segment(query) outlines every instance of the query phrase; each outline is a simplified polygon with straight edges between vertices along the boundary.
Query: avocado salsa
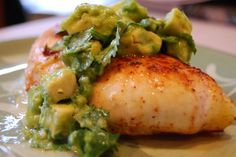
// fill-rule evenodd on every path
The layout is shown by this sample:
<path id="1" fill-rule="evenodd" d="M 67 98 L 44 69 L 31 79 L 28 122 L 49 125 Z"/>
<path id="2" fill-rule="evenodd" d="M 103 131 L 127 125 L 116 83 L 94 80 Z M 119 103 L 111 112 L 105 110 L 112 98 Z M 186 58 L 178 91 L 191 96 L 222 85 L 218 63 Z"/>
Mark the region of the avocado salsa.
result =
<path id="1" fill-rule="evenodd" d="M 177 8 L 172 9 L 163 19 L 156 19 L 149 16 L 146 9 L 134 0 L 124 0 L 110 7 L 98 5 L 86 4 L 79 5 L 71 15 L 61 23 L 61 30 L 63 37 L 51 47 L 44 47 L 52 51 L 59 51 L 61 59 L 67 67 L 43 76 L 40 85 L 32 87 L 28 93 L 28 106 L 24 121 L 25 125 L 24 133 L 31 146 L 36 148 L 64 150 L 71 150 L 75 152 L 80 156 L 89 157 L 98 157 L 109 151 L 116 150 L 119 135 L 111 133 L 107 121 L 109 114 L 107 111 L 95 107 L 89 103 L 96 78 L 102 75 L 106 66 L 110 63 L 112 57 L 132 55 L 138 56 L 151 55 L 162 53 L 170 55 L 185 63 L 189 63 L 191 56 L 196 50 L 191 34 L 192 27 L 191 23 L 185 14 Z"/>

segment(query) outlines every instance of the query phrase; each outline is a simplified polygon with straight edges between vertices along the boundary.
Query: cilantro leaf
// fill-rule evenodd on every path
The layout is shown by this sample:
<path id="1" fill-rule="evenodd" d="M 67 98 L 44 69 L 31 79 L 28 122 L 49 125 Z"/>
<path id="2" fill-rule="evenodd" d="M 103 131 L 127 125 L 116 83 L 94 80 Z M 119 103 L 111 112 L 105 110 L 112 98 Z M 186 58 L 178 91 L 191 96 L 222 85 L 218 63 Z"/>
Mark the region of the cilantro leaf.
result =
<path id="1" fill-rule="evenodd" d="M 95 28 L 91 28 L 90 31 L 91 34 L 94 40 L 95 39 L 100 41 L 104 44 L 102 45 L 107 45 L 109 43 L 110 37 L 111 36 L 104 35 L 98 32 L 97 31 Z"/>
<path id="2" fill-rule="evenodd" d="M 66 36 L 63 38 L 64 42 L 65 48 L 62 52 L 62 55 L 69 55 L 85 51 L 86 49 L 90 47 L 90 43 L 89 42 L 92 38 L 91 29 L 89 29 L 83 32 L 79 33 L 77 33 L 72 35 Z"/>
<path id="3" fill-rule="evenodd" d="M 118 48 L 120 37 L 121 28 L 119 27 L 117 27 L 116 34 L 115 38 L 111 41 L 110 45 L 102 51 L 96 56 L 95 57 L 98 63 L 100 63 L 105 66 L 111 62 L 111 57 L 115 57 L 118 50 Z"/>

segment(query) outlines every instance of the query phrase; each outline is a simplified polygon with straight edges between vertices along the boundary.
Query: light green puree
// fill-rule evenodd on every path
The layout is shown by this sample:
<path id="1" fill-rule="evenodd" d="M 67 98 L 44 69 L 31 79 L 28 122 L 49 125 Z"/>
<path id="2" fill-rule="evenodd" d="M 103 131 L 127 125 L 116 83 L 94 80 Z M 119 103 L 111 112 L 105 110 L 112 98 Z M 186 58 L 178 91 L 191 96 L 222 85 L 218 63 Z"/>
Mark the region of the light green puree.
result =
<path id="1" fill-rule="evenodd" d="M 24 131 L 25 135 L 32 147 L 48 149 L 71 150 L 75 152 L 81 157 L 95 157 L 100 156 L 107 152 L 110 152 L 116 148 L 119 135 L 110 133 L 107 123 L 109 113 L 102 109 L 96 108 L 89 103 L 93 87 L 93 83 L 97 77 L 103 74 L 103 70 L 111 61 L 111 57 L 133 55 L 139 56 L 148 55 L 155 55 L 159 53 L 164 53 L 175 57 L 185 63 L 189 62 L 192 53 L 196 51 L 191 35 L 192 28 L 191 23 L 183 12 L 176 8 L 171 10 L 164 19 L 158 19 L 148 16 L 147 9 L 140 5 L 134 0 L 125 0 L 111 7 L 97 5 L 83 4 L 77 7 L 73 13 L 61 24 L 61 30 L 67 34 L 50 49 L 60 51 L 60 57 L 67 67 L 43 77 L 39 86 L 32 87 L 28 94 L 28 107 L 25 119 L 25 127 Z"/>

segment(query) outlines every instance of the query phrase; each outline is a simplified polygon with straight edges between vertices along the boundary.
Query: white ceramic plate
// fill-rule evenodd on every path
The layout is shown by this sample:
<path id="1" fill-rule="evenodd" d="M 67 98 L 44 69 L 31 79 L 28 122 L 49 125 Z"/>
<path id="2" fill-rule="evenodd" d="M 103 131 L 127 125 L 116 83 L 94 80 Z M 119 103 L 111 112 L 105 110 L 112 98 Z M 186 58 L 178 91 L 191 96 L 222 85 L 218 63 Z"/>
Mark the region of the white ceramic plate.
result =
<path id="1" fill-rule="evenodd" d="M 236 156 L 236 123 L 227 128 L 224 133 L 208 134 L 200 134 L 188 136 L 172 135 L 163 135 L 135 137 L 131 137 L 125 136 L 121 138 L 118 152 L 113 156 L 120 157 L 174 157 L 209 157 Z M 0 76 L 0 153 L 0 157 L 71 157 L 76 155 L 70 152 L 44 151 L 43 150 L 30 148 L 27 143 L 18 143 L 19 140 L 15 134 L 20 135 L 22 125 L 20 120 L 25 111 L 25 97 L 23 93 L 24 81 L 23 70 Z M 192 64 L 200 68 L 208 73 L 217 80 L 227 94 L 231 97 L 234 102 L 236 102 L 236 73 L 235 69 L 236 65 L 236 57 L 230 56 L 218 51 L 202 47 L 198 47 L 198 51 L 196 56 L 193 55 Z M 33 39 L 23 39 L 25 40 L 12 41 L 0 43 L 0 69 L 19 64 L 25 63 L 28 52 Z M 11 143 L 4 143 L 3 140 L 9 140 Z M 17 129 L 11 129 L 15 127 Z"/>

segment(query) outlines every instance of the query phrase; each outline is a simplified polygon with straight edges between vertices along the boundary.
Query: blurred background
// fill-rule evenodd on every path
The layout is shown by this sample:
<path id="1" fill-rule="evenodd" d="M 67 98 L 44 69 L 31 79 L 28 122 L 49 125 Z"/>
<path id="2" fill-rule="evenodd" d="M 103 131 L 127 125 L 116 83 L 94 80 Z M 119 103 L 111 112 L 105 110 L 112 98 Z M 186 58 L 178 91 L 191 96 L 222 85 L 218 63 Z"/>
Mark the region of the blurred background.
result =
<path id="1" fill-rule="evenodd" d="M 73 11 L 76 6 L 81 3 L 93 3 L 98 4 L 111 5 L 117 2 L 117 0 L 0 0 L 0 27 L 4 27 L 25 22 L 44 18 L 54 16 L 66 16 Z M 189 17 L 217 23 L 222 24 L 232 25 L 236 26 L 236 0 L 138 0 L 140 3 L 148 8 L 150 12 L 157 12 L 161 14 L 165 13 L 174 7 L 178 7 L 185 11 L 185 12 Z"/>

